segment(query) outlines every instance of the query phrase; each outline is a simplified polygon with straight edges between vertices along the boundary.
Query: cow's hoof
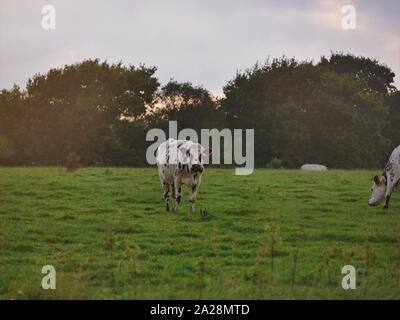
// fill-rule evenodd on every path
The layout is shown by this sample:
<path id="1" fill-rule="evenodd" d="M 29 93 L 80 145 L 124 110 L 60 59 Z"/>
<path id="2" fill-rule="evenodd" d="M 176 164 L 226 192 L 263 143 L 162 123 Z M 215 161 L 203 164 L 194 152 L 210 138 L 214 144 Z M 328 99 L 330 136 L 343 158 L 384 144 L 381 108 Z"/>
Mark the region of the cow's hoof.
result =
<path id="1" fill-rule="evenodd" d="M 384 205 L 383 208 L 384 209 L 388 209 L 390 207 L 388 205 Z"/>

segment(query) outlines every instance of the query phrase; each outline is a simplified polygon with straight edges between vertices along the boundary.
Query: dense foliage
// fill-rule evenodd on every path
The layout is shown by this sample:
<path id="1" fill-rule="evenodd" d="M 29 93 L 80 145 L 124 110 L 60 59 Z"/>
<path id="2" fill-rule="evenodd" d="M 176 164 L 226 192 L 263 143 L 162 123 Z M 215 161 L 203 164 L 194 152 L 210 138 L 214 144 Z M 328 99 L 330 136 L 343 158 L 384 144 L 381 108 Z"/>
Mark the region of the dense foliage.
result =
<path id="1" fill-rule="evenodd" d="M 155 127 L 167 130 L 169 120 L 177 120 L 179 129 L 188 128 L 194 129 L 255 128 L 255 165 L 263 167 L 277 161 L 286 167 L 297 167 L 305 162 L 322 163 L 330 167 L 353 168 L 367 168 L 380 166 L 387 157 L 390 150 L 400 142 L 400 96 L 393 84 L 395 75 L 389 68 L 372 59 L 345 54 L 333 54 L 328 58 L 322 57 L 320 63 L 302 62 L 285 58 L 272 60 L 239 73 L 224 87 L 225 98 L 218 99 L 205 89 L 191 84 L 172 81 L 161 87 L 155 75 L 156 68 L 143 66 L 136 67 L 91 60 L 50 70 L 46 75 L 38 74 L 28 81 L 25 89 L 16 87 L 0 92 L 0 165 L 62 165 L 71 154 L 78 155 L 83 165 L 146 166 L 145 152 L 150 143 L 145 138 L 148 130 Z"/>

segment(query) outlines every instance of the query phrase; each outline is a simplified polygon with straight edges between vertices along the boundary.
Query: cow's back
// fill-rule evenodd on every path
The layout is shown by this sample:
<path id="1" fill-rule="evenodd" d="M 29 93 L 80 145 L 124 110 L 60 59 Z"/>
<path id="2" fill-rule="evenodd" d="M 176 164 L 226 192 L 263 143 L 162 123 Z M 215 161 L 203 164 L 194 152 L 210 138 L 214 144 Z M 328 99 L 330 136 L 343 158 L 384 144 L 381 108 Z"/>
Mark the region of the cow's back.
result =
<path id="1" fill-rule="evenodd" d="M 398 178 L 400 178 L 400 146 L 397 146 L 393 151 L 390 157 L 389 162 L 393 168 L 395 176 Z"/>
<path id="2" fill-rule="evenodd" d="M 398 160 L 400 159 L 400 145 L 394 149 L 391 155 L 390 159 L 393 159 L 393 161 Z M 400 164 L 398 161 L 396 162 L 399 164 Z"/>

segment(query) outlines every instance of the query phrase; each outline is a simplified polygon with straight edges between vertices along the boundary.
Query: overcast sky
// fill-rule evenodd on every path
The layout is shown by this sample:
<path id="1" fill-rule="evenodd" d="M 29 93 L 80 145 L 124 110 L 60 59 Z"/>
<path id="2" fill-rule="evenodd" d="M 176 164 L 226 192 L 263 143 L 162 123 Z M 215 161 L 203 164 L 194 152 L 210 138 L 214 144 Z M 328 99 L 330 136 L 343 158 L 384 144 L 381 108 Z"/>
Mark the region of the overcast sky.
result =
<path id="1" fill-rule="evenodd" d="M 221 94 L 223 85 L 234 76 L 237 70 L 243 70 L 268 57 L 286 56 L 318 61 L 321 55 L 329 55 L 330 51 L 341 51 L 373 57 L 386 64 L 397 74 L 396 84 L 400 89 L 400 1 L 394 0 L 375 1 L 371 0 L 320 1 L 316 0 L 303 1 L 231 0 L 181 0 L 136 1 L 76 0 L 43 1 L 39 0 L 0 0 L 0 88 L 9 88 L 15 83 L 25 87 L 26 80 L 37 72 L 46 73 L 50 68 L 77 62 L 87 58 L 99 58 L 114 62 L 137 65 L 141 63 L 158 68 L 157 75 L 162 84 L 172 78 L 178 81 L 189 81 L 197 85 L 202 85 L 216 94 Z M 356 8 L 356 30 L 345 30 L 342 26 L 342 5 L 351 4 Z M 56 10 L 56 30 L 43 30 L 41 8 L 47 4 L 53 5 Z"/>

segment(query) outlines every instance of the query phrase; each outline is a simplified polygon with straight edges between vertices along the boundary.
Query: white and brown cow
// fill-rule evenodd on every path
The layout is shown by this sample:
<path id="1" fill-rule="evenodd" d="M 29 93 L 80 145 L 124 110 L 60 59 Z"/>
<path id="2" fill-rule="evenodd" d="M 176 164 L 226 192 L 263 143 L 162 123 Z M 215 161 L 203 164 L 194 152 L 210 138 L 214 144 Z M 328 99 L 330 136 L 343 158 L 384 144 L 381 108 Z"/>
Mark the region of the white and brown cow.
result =
<path id="1" fill-rule="evenodd" d="M 378 204 L 384 200 L 384 208 L 387 209 L 389 205 L 390 198 L 393 191 L 400 191 L 400 145 L 394 149 L 385 168 L 381 177 L 376 175 L 374 178 L 374 183 L 371 189 L 372 193 L 371 197 L 368 202 L 369 206 L 373 206 Z"/>
<path id="2" fill-rule="evenodd" d="M 181 187 L 183 183 L 189 188 L 191 193 L 190 198 L 190 210 L 194 213 L 197 193 L 200 185 L 204 169 L 203 162 L 203 158 L 211 154 L 211 149 L 206 149 L 201 145 L 188 140 L 176 140 L 171 138 L 164 142 L 158 147 L 156 156 L 160 179 L 164 191 L 164 195 L 166 210 L 169 211 L 170 188 L 172 188 L 174 199 L 173 209 L 178 210 L 179 205 L 181 198 Z"/>

